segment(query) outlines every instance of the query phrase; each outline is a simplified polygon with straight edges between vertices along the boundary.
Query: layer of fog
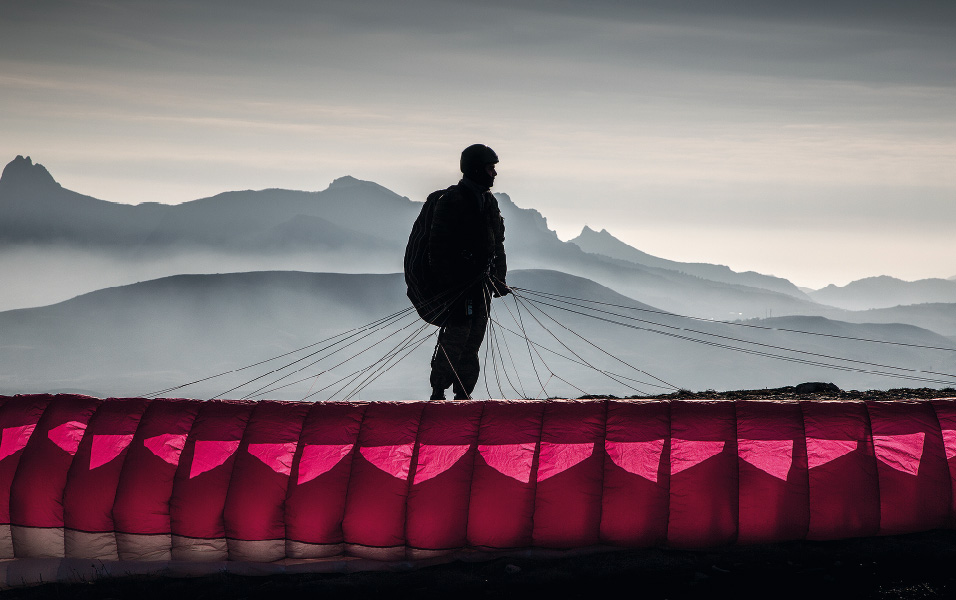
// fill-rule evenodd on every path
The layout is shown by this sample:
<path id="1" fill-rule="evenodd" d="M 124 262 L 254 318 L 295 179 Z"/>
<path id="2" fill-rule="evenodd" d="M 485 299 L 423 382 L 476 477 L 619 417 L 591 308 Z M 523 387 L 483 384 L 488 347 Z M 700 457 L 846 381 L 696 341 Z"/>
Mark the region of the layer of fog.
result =
<path id="1" fill-rule="evenodd" d="M 173 277 L 95 293 L 53 306 L 0 313 L 0 393 L 71 391 L 101 396 L 141 395 L 261 361 L 331 337 L 409 306 L 402 276 L 275 272 Z M 579 396 L 585 393 L 609 393 L 619 396 L 655 394 L 674 390 L 662 382 L 693 390 L 777 387 L 813 380 L 832 381 L 843 389 L 942 386 L 875 374 L 879 371 L 943 380 L 956 386 L 956 376 L 930 375 L 952 371 L 952 353 L 789 333 L 785 329 L 955 348 L 954 343 L 929 331 L 905 325 L 854 325 L 817 317 L 786 317 L 754 322 L 774 329 L 750 329 L 637 311 L 612 310 L 644 320 L 602 315 L 631 325 L 627 327 L 538 304 L 554 321 L 525 302 L 517 306 L 511 299 L 495 302 L 496 335 L 482 346 L 483 373 L 475 397 Z M 428 392 L 428 366 L 435 330 L 411 313 L 393 327 L 365 338 L 319 364 L 308 366 L 317 355 L 237 389 L 231 389 L 327 346 L 322 344 L 269 363 L 163 394 L 167 396 L 292 399 L 341 399 L 367 376 L 382 375 L 355 397 L 367 400 L 422 400 Z M 512 283 L 523 288 L 572 295 L 644 309 L 650 308 L 587 280 L 552 271 L 513 272 Z M 375 363 L 408 336 L 408 341 L 425 340 L 401 362 Z M 382 366 L 349 379 L 349 374 L 371 365 Z M 832 370 L 807 363 L 812 360 L 841 366 Z M 363 349 L 394 331 L 394 335 L 365 353 Z M 754 351 L 780 354 L 787 361 L 756 355 Z M 516 333 L 523 327 L 534 345 L 530 345 Z"/>
<path id="2" fill-rule="evenodd" d="M 356 252 L 348 250 L 330 250 L 278 254 L 219 252 L 203 248 L 184 247 L 149 256 L 125 256 L 113 252 L 72 247 L 72 246 L 7 246 L 0 251 L 0 270 L 6 283 L 0 287 L 0 311 L 49 305 L 104 288 L 119 286 L 179 274 L 226 273 L 246 271 L 292 270 L 317 272 L 392 273 L 402 270 L 402 257 L 394 252 Z"/>

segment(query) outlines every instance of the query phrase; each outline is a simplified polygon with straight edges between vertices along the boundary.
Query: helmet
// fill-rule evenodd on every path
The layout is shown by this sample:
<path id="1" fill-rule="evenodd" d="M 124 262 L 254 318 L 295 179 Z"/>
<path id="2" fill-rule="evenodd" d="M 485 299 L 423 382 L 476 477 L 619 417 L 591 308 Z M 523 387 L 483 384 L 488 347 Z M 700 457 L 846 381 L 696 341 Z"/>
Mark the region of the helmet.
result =
<path id="1" fill-rule="evenodd" d="M 461 172 L 467 175 L 478 170 L 484 170 L 485 165 L 490 163 L 494 164 L 499 162 L 497 154 L 489 147 L 482 144 L 475 144 L 466 148 L 461 155 L 460 166 Z"/>

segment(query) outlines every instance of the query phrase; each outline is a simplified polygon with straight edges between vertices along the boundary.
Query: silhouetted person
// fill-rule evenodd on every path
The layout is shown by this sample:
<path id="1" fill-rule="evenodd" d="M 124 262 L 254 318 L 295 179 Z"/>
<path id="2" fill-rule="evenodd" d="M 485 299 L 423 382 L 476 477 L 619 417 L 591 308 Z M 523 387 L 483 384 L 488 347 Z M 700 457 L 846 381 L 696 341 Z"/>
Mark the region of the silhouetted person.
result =
<path id="1" fill-rule="evenodd" d="M 460 166 L 463 177 L 456 185 L 430 195 L 412 232 L 406 252 L 406 280 L 409 285 L 409 296 L 423 318 L 441 327 L 431 365 L 431 400 L 444 400 L 446 388 L 453 387 L 455 399 L 468 399 L 477 382 L 480 368 L 478 353 L 485 334 L 491 299 L 511 292 L 506 283 L 507 266 L 504 245 L 504 225 L 496 199 L 489 191 L 494 182 L 498 158 L 492 148 L 476 143 L 462 151 Z M 420 265 L 415 268 L 416 256 Z"/>

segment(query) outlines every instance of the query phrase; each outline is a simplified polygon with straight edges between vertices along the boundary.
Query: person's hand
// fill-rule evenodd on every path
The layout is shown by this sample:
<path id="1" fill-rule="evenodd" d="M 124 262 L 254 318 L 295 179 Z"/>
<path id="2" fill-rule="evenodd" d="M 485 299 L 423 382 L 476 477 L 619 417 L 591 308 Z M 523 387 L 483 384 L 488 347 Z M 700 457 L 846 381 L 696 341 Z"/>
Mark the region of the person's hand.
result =
<path id="1" fill-rule="evenodd" d="M 502 297 L 513 292 L 506 284 L 500 283 L 496 284 L 492 284 L 492 293 L 493 297 L 498 298 Z"/>

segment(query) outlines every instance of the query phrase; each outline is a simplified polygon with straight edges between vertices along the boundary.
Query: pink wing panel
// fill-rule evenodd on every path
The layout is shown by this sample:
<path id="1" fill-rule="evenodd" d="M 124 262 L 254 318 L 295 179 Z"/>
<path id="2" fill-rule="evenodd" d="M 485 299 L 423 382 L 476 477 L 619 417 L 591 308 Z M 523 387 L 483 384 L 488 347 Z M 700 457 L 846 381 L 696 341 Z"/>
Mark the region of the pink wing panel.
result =
<path id="1" fill-rule="evenodd" d="M 484 404 L 476 402 L 434 403 L 425 406 L 419 430 L 414 475 L 409 495 L 406 527 L 408 546 L 413 549 L 440 550 L 462 548 L 465 544 L 471 484 L 477 445 L 478 431 Z"/>
<path id="2" fill-rule="evenodd" d="M 932 405 L 925 402 L 867 402 L 879 481 L 879 497 L 881 509 L 879 534 L 884 535 L 907 533 L 938 528 L 945 525 L 951 503 L 951 484 L 940 425 Z"/>
<path id="3" fill-rule="evenodd" d="M 71 464 L 84 436 L 88 422 L 102 400 L 82 396 L 57 395 L 53 398 L 37 425 L 24 450 L 11 487 L 11 524 L 29 527 L 52 528 L 63 527 L 63 494 Z"/>
<path id="4" fill-rule="evenodd" d="M 45 395 L 31 395 L 8 398 L 0 409 L 0 430 L 2 434 L 0 441 L 0 490 L 11 490 L 12 484 L 25 448 L 33 435 L 40 419 L 50 402 L 51 396 Z M 0 524 L 10 524 L 10 506 L 11 494 L 4 495 L 0 492 Z"/>
<path id="5" fill-rule="evenodd" d="M 668 526 L 668 544 L 678 547 L 707 547 L 733 543 L 737 538 L 738 495 L 737 440 L 735 409 L 734 402 L 690 401 L 672 401 L 671 407 L 670 472 L 670 508 Z"/>
<path id="6" fill-rule="evenodd" d="M 343 524 L 344 542 L 370 548 L 396 548 L 405 545 L 405 517 L 409 483 L 413 462 L 413 452 L 424 403 L 372 403 L 366 411 L 359 435 L 357 453 L 353 460 Z"/>
<path id="7" fill-rule="evenodd" d="M 606 430 L 601 528 L 601 541 L 631 547 L 648 547 L 661 544 L 666 540 L 669 502 L 670 403 L 657 401 L 619 402 L 612 401 L 608 404 Z"/>
<path id="8" fill-rule="evenodd" d="M 141 399 L 112 399 L 104 401 L 89 420 L 85 435 L 70 469 L 63 498 L 64 510 L 64 524 L 68 528 L 84 532 L 111 532 L 115 530 L 112 513 L 120 476 L 128 447 L 132 441 L 141 417 L 150 401 Z"/>
<path id="9" fill-rule="evenodd" d="M 879 485 L 867 410 L 862 402 L 809 402 L 800 402 L 804 415 L 809 474 L 810 522 L 807 539 L 823 540 L 875 535 L 879 529 L 880 515 Z"/>
<path id="10" fill-rule="evenodd" d="M 339 544 L 343 542 L 342 526 L 352 462 L 360 428 L 366 408 L 365 404 L 317 403 L 311 406 L 303 425 L 294 463 L 285 506 L 286 535 L 289 540 L 311 544 Z"/>
<path id="11" fill-rule="evenodd" d="M 224 519 L 227 538 L 242 540 L 272 540 L 285 538 L 284 504 L 302 424 L 311 405 L 297 402 L 258 402 L 253 411 L 237 454 L 225 506 Z"/>
<path id="12" fill-rule="evenodd" d="M 493 548 L 509 548 L 523 547 L 531 545 L 537 468 L 537 450 L 541 432 L 544 402 L 511 402 L 487 401 L 480 425 L 469 509 L 468 528 L 468 542 L 470 546 Z"/>
<path id="13" fill-rule="evenodd" d="M 932 400 L 931 404 L 935 410 L 940 427 L 944 446 L 944 454 L 946 458 L 950 475 L 951 502 L 949 506 L 947 524 L 951 528 L 956 526 L 956 399 Z"/>
<path id="14" fill-rule="evenodd" d="M 225 537 L 223 514 L 225 502 L 235 460 L 246 424 L 253 408 L 253 403 L 233 401 L 210 401 L 203 403 L 189 435 L 178 466 L 170 502 L 171 529 L 173 534 L 189 538 L 210 539 L 221 539 Z"/>
<path id="15" fill-rule="evenodd" d="M 136 534 L 170 534 L 170 503 L 176 471 L 190 430 L 202 403 L 194 400 L 153 400 L 144 413 L 134 437 L 127 450 L 127 455 L 117 489 L 113 512 L 117 532 Z"/>
<path id="16" fill-rule="evenodd" d="M 757 543 L 802 539 L 806 537 L 809 524 L 808 471 L 802 410 L 798 402 L 770 402 L 738 401 L 736 405 L 738 466 L 739 470 L 739 530 L 738 543 Z"/>
<path id="17" fill-rule="evenodd" d="M 605 447 L 604 443 L 607 402 L 603 401 L 551 402 L 545 405 L 536 478 L 537 482 L 532 544 L 539 547 L 562 548 L 594 546 L 599 542 Z"/>
<path id="18" fill-rule="evenodd" d="M 956 524 L 956 399 L 921 402 L 507 401 L 427 403 L 303 403 L 119 399 L 37 395 L 0 398 L 0 490 L 9 489 L 9 503 L 0 497 L 0 555 L 63 557 L 73 544 L 79 556 L 201 560 L 315 558 L 347 552 L 379 559 L 420 558 L 461 548 L 576 548 L 598 545 L 699 547 L 805 539 L 833 539 L 907 533 Z"/>

